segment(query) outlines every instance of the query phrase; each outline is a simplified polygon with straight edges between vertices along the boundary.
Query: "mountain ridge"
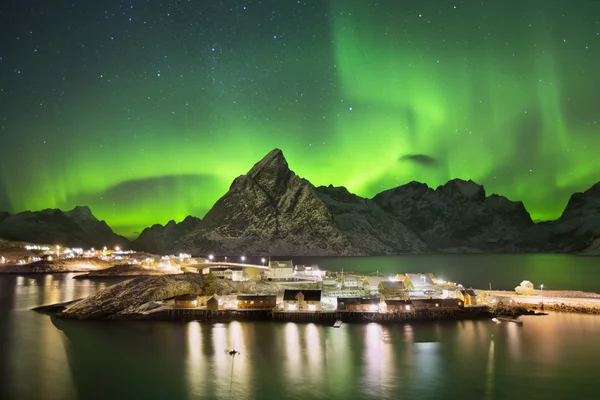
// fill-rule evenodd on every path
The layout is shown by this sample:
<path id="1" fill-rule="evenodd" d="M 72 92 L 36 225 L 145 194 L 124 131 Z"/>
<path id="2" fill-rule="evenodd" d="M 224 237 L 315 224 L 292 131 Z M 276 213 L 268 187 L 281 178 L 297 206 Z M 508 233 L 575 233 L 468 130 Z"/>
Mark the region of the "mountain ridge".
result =
<path id="1" fill-rule="evenodd" d="M 521 201 L 514 201 L 497 194 L 487 195 L 484 187 L 471 180 L 453 179 L 435 188 L 415 181 L 382 192 L 369 199 L 355 195 L 342 186 L 316 186 L 292 172 L 281 149 L 273 149 L 246 173 L 234 179 L 226 194 L 222 196 L 202 219 L 189 216 L 179 223 L 171 221 L 164 225 L 156 224 L 145 229 L 130 245 L 135 249 L 162 254 L 185 251 L 195 254 L 215 253 L 257 255 L 313 255 L 350 256 L 444 252 L 489 252 L 512 253 L 558 252 L 568 253 L 600 254 L 600 182 L 585 191 L 573 194 L 560 217 L 553 221 L 534 223 Z M 45 210 L 37 212 L 49 230 L 48 221 L 54 218 L 58 225 L 88 233 L 87 243 L 92 241 L 93 231 L 106 238 L 108 231 L 115 235 L 104 221 L 98 221 L 88 207 L 77 207 L 71 211 Z M 7 233 L 6 225 L 14 216 L 0 211 L 0 238 Z M 47 236 L 39 226 L 25 241 L 36 235 Z"/>

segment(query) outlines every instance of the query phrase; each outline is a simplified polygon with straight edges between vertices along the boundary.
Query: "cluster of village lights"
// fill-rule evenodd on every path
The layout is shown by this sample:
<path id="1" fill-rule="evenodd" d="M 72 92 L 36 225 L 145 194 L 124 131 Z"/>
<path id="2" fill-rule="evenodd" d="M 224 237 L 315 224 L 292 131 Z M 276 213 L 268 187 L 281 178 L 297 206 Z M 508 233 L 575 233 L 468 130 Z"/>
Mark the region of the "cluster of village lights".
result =
<path id="1" fill-rule="evenodd" d="M 209 254 L 208 257 L 208 262 L 213 262 L 214 258 L 215 258 L 213 254 Z M 244 262 L 245 264 L 246 258 L 243 254 L 240 258 L 240 259 L 243 264 Z M 262 265 L 265 265 L 266 261 L 267 261 L 266 258 L 262 257 L 261 260 Z M 226 255 L 224 258 L 225 263 L 226 261 L 227 263 L 228 258 Z"/>

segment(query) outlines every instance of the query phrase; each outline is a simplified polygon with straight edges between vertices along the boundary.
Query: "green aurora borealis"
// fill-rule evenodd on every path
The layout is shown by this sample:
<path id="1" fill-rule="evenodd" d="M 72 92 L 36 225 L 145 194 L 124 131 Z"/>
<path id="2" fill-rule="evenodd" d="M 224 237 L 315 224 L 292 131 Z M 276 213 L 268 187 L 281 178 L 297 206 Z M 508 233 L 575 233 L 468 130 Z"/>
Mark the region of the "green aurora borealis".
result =
<path id="1" fill-rule="evenodd" d="M 383 190 L 415 180 L 436 186 L 454 178 L 473 179 L 491 192 L 523 201 L 535 220 L 557 218 L 573 192 L 584 190 L 600 180 L 600 1 L 487 1 L 479 2 L 425 1 L 247 1 L 222 2 L 176 1 L 166 5 L 143 2 L 109 1 L 110 7 L 79 2 L 30 7 L 16 3 L 2 18 L 20 23 L 2 23 L 0 52 L 0 107 L 1 111 L 0 208 L 13 212 L 86 205 L 117 232 L 131 236 L 148 225 L 204 215 L 235 179 L 276 146 L 282 149 L 293 171 L 317 185 L 342 185 L 358 195 L 370 197 Z"/>

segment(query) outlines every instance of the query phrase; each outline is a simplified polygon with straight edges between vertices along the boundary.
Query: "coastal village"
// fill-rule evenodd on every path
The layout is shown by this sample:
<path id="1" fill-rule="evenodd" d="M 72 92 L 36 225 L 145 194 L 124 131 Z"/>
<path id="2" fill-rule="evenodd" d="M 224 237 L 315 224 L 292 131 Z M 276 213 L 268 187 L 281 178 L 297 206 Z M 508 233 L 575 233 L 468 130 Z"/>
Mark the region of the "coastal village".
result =
<path id="1" fill-rule="evenodd" d="M 511 292 L 483 290 L 466 287 L 459 283 L 441 279 L 430 272 L 397 271 L 386 275 L 377 273 L 367 275 L 345 271 L 325 271 L 317 265 L 296 264 L 291 260 L 270 260 L 262 257 L 259 263 L 251 263 L 244 255 L 233 259 L 222 256 L 193 257 L 188 254 L 160 256 L 115 248 L 90 249 L 86 250 L 51 246 L 26 245 L 24 249 L 28 255 L 10 259 L 12 253 L 4 253 L 0 259 L 0 272 L 3 267 L 59 263 L 72 260 L 78 266 L 76 271 L 88 273 L 76 277 L 130 277 L 161 274 L 168 275 L 188 274 L 201 275 L 204 281 L 216 281 L 221 286 L 229 285 L 226 291 L 188 293 L 152 302 L 143 308 L 143 314 L 167 313 L 175 317 L 195 315 L 204 316 L 217 312 L 242 313 L 254 312 L 267 313 L 277 319 L 298 319 L 317 320 L 323 316 L 360 315 L 362 320 L 408 319 L 415 318 L 417 314 L 438 317 L 460 314 L 475 315 L 479 312 L 487 312 L 491 308 L 508 308 L 522 303 L 534 305 L 540 302 L 536 297 L 543 288 L 543 284 L 538 291 L 530 281 L 524 281 Z M 98 261 L 113 267 L 97 269 Z"/>

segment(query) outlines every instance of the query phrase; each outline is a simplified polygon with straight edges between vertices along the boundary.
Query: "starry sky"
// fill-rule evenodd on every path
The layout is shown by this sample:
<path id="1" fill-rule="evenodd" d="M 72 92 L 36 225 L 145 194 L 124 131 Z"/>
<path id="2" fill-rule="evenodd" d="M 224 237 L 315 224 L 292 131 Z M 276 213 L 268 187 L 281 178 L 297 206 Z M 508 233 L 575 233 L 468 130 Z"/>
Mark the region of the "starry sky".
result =
<path id="1" fill-rule="evenodd" d="M 293 171 L 317 185 L 342 185 L 358 195 L 370 197 L 383 190 L 415 180 L 436 186 L 456 177 L 480 182 L 489 191 L 523 202 L 536 221 L 558 217 L 572 192 L 585 190 L 600 179 L 600 0 L 506 0 L 502 1 L 292 0 L 53 1 L 5 0 L 0 7 L 0 209 L 12 212 L 87 205 L 118 232 L 133 237 L 147 225 L 181 220 L 188 215 L 203 216 L 236 177 L 245 173 L 272 148 L 282 148 Z"/>

